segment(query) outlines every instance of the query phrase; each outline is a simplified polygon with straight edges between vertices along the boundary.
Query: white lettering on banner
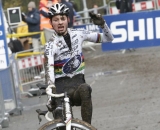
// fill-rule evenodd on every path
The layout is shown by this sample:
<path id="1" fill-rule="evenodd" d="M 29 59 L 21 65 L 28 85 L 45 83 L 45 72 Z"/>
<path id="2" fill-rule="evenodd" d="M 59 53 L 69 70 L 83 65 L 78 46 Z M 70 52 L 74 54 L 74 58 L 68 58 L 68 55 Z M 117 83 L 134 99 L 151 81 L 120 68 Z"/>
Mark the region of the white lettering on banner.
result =
<path id="1" fill-rule="evenodd" d="M 147 21 L 147 28 L 148 26 L 147 31 L 147 38 L 149 39 L 153 39 L 154 37 L 154 32 L 153 27 L 154 29 L 153 24 L 153 18 L 148 18 Z"/>
<path id="2" fill-rule="evenodd" d="M 155 22 L 156 28 L 155 26 L 156 30 L 156 38 L 159 39 L 160 37 L 160 17 L 156 17 L 158 18 L 155 18 Z"/>
<path id="3" fill-rule="evenodd" d="M 87 25 L 86 28 L 87 30 L 92 31 L 99 31 L 99 29 L 97 25 Z"/>
<path id="4" fill-rule="evenodd" d="M 0 14 L 0 25 L 2 25 L 2 23 L 1 19 L 2 19 Z"/>
<path id="5" fill-rule="evenodd" d="M 2 69 L 6 68 L 7 65 L 5 53 L 4 56 L 2 53 L 0 56 L 0 69 Z"/>
<path id="6" fill-rule="evenodd" d="M 138 19 L 138 25 L 137 23 L 133 22 L 136 20 L 119 21 L 115 21 L 111 23 L 110 28 L 112 31 L 113 35 L 116 35 L 117 37 L 116 36 L 112 42 L 113 43 L 118 43 L 127 41 L 128 38 L 128 41 L 134 41 L 136 36 L 137 37 L 138 37 L 140 41 L 148 39 L 152 39 L 157 38 L 155 39 L 160 39 L 160 17 L 156 17 L 156 18 Z M 138 29 L 135 30 L 134 27 L 135 29 L 136 23 Z M 153 33 L 155 32 L 156 34 Z M 155 23 L 154 22 L 155 19 Z M 155 24 L 155 26 L 153 25 Z"/>
<path id="7" fill-rule="evenodd" d="M 4 40 L 0 40 L 0 54 L 5 54 L 4 44 Z"/>
<path id="8" fill-rule="evenodd" d="M 134 31 L 134 21 L 132 20 L 128 20 L 128 41 L 134 41 L 134 37 L 138 36 L 137 37 L 139 36 L 140 41 L 141 40 L 145 40 L 145 26 L 144 19 L 139 19 L 138 22 L 138 26 L 139 30 L 138 31 Z"/>
<path id="9" fill-rule="evenodd" d="M 112 22 L 111 25 L 111 29 L 113 34 L 116 35 L 121 35 L 121 37 L 117 38 L 114 39 L 113 43 L 121 42 L 125 42 L 127 39 L 127 32 L 125 28 L 117 28 L 117 26 L 122 26 L 126 25 L 126 21 L 120 21 L 118 22 Z"/>
<path id="10" fill-rule="evenodd" d="M 0 30 L 0 36 L 4 35 L 3 34 L 2 30 L 1 32 Z"/>

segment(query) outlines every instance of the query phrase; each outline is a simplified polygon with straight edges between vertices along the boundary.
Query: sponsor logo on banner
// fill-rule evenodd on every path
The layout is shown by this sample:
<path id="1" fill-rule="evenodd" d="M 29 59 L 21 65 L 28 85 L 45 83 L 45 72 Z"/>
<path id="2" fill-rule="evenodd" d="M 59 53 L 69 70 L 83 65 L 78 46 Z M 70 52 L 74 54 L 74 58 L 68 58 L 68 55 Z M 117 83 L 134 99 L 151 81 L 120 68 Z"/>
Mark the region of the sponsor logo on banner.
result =
<path id="1" fill-rule="evenodd" d="M 160 10 L 155 10 L 153 11 L 146 11 L 134 13 L 127 13 L 116 15 L 114 15 L 104 16 L 104 18 L 107 22 L 107 23 L 111 30 L 113 35 L 114 35 L 114 40 L 110 43 L 102 43 L 102 50 L 104 51 L 115 50 L 133 48 L 139 48 L 146 47 L 159 46 L 160 44 Z"/>
<path id="2" fill-rule="evenodd" d="M 114 15 L 108 15 L 104 16 L 104 18 L 107 24 L 110 28 L 114 37 L 114 39 L 112 42 L 108 43 L 102 43 L 102 50 L 105 51 L 115 50 L 131 48 L 139 48 L 144 47 L 159 46 L 160 44 L 160 10 L 153 10 L 155 11 L 150 11 L 136 12 L 126 13 Z M 81 25 L 73 27 L 79 29 L 83 29 L 82 28 L 93 31 L 102 32 L 102 30 L 96 25 L 91 24 L 89 25 Z"/>
<path id="3" fill-rule="evenodd" d="M 96 25 L 92 24 L 87 24 L 89 25 L 82 25 L 74 26 L 74 28 L 80 30 L 84 30 L 85 29 L 89 31 L 100 32 L 100 28 Z"/>
<path id="4" fill-rule="evenodd" d="M 5 54 L 4 43 L 4 41 L 2 40 L 0 40 L 0 54 Z"/>
<path id="5" fill-rule="evenodd" d="M 4 18 L 6 17 L 2 15 L 5 15 L 3 14 L 3 10 L 1 4 L 0 5 L 0 69 L 4 69 L 7 68 L 8 63 L 9 65 L 8 50 L 7 43 L 6 42 L 5 29 L 3 21 L 3 17 Z"/>
<path id="6" fill-rule="evenodd" d="M 159 39 L 160 37 L 160 17 L 155 17 L 157 18 L 138 19 L 138 21 L 134 20 L 130 20 L 116 21 L 111 23 L 110 28 L 112 31 L 113 35 L 118 35 L 118 37 L 116 37 L 112 43 L 126 42 L 128 39 L 129 43 L 130 41 L 134 41 L 136 37 L 138 37 L 140 41 L 147 40 L 155 39 Z M 137 28 L 135 31 L 135 26 L 137 26 Z"/>
<path id="7" fill-rule="evenodd" d="M 2 25 L 1 16 L 0 14 L 0 27 Z"/>
<path id="8" fill-rule="evenodd" d="M 6 68 L 7 65 L 6 60 L 6 56 L 4 46 L 4 40 L 0 40 L 0 69 Z"/>

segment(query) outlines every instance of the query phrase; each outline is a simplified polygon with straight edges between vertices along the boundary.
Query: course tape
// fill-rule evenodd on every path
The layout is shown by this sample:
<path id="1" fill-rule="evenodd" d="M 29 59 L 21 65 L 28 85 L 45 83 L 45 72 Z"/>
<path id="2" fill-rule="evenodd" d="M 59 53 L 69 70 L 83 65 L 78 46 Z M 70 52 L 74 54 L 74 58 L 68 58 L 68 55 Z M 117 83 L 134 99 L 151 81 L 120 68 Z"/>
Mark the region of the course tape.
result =
<path id="1" fill-rule="evenodd" d="M 19 33 L 11 34 L 7 34 L 8 39 L 9 38 L 16 37 L 16 38 L 28 36 L 36 35 L 37 34 L 41 34 L 40 38 L 42 45 L 45 45 L 46 41 L 45 36 L 43 31 L 39 32 L 35 32 L 25 33 Z"/>

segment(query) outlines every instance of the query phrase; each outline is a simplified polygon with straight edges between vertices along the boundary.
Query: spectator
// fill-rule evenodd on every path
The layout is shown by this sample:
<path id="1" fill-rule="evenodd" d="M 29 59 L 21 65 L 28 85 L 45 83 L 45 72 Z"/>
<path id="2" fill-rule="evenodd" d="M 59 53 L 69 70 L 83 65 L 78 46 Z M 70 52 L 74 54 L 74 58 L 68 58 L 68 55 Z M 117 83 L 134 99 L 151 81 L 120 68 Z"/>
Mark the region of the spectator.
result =
<path id="1" fill-rule="evenodd" d="M 72 6 L 74 14 L 74 19 L 73 23 L 75 24 L 77 22 L 81 20 L 78 20 L 82 17 L 76 12 L 78 10 L 77 6 L 75 2 L 70 0 L 65 0 Z"/>
<path id="2" fill-rule="evenodd" d="M 8 47 L 9 47 L 12 53 L 16 53 L 22 51 L 23 51 L 23 47 L 20 40 L 16 39 L 11 39 L 9 43 L 8 42 Z"/>
<path id="3" fill-rule="evenodd" d="M 41 0 L 39 5 L 40 17 L 40 30 L 43 30 L 45 28 L 52 28 L 51 24 L 49 23 L 48 12 L 49 7 L 53 6 L 51 5 L 54 4 L 55 1 L 53 0 Z"/>
<path id="4" fill-rule="evenodd" d="M 70 3 L 76 12 L 78 11 L 78 7 L 76 3 L 72 0 L 68 0 L 69 4 Z M 66 1 L 67 1 L 67 0 L 66 0 Z"/>
<path id="5" fill-rule="evenodd" d="M 19 23 L 17 30 L 18 35 L 19 34 L 28 33 L 28 26 L 26 22 L 22 21 L 23 22 Z M 29 40 L 27 36 L 22 36 L 24 37 L 19 37 L 19 39 L 23 47 L 23 51 L 24 50 L 30 49 Z"/>
<path id="6" fill-rule="evenodd" d="M 116 0 L 116 5 L 117 9 L 121 10 L 120 11 L 120 13 L 123 13 L 132 12 L 132 0 Z"/>
<path id="7" fill-rule="evenodd" d="M 24 15 L 24 18 L 26 22 L 28 25 L 29 32 L 40 32 L 40 14 L 38 10 L 36 8 L 35 2 L 32 1 L 28 3 L 28 11 L 27 15 Z M 40 47 L 39 43 L 40 44 L 39 42 L 40 38 L 40 34 L 36 34 L 31 36 L 32 38 L 32 44 L 34 51 L 34 52 L 38 51 L 39 45 Z"/>
<path id="8" fill-rule="evenodd" d="M 67 27 L 72 28 L 73 27 L 74 17 L 74 11 L 72 6 L 65 0 L 58 0 L 59 3 L 63 3 L 64 4 L 68 7 L 70 11 L 69 16 L 69 26 Z"/>
<path id="9" fill-rule="evenodd" d="M 94 8 L 93 13 L 97 14 L 98 13 L 98 9 L 97 11 L 98 6 L 95 4 L 94 3 L 93 10 Z"/>

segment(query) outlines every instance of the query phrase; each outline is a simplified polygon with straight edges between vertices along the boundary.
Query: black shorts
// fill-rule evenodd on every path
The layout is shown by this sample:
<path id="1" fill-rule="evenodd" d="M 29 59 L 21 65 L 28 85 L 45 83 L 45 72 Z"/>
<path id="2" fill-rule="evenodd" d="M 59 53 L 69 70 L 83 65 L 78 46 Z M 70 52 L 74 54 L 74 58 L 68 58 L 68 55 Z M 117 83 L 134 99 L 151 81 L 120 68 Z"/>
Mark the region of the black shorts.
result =
<path id="1" fill-rule="evenodd" d="M 77 106 L 81 106 L 82 99 L 84 101 L 89 99 L 90 101 L 91 97 L 91 94 L 92 90 L 90 86 L 89 85 L 85 83 L 84 74 L 79 74 L 71 78 L 67 77 L 65 77 L 59 78 L 55 80 L 56 92 L 57 93 L 62 93 L 67 92 L 68 97 L 69 95 L 71 105 L 74 106 L 74 105 Z M 52 98 L 52 101 L 55 102 L 55 100 L 56 99 Z M 57 103 L 60 104 L 62 103 Z"/>
<path id="2" fill-rule="evenodd" d="M 67 77 L 63 77 L 55 79 L 56 93 L 60 94 L 58 93 L 64 93 L 66 89 L 67 91 L 68 88 L 72 89 L 71 88 L 75 89 L 76 88 L 80 85 L 84 83 L 85 83 L 84 74 L 78 74 L 72 77 L 73 78 Z"/>

